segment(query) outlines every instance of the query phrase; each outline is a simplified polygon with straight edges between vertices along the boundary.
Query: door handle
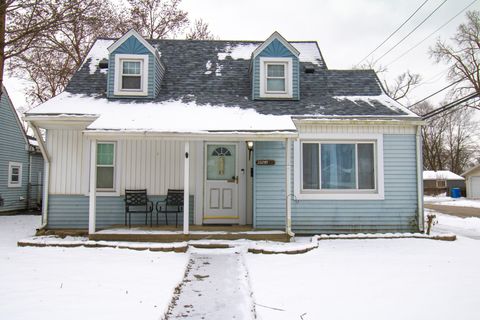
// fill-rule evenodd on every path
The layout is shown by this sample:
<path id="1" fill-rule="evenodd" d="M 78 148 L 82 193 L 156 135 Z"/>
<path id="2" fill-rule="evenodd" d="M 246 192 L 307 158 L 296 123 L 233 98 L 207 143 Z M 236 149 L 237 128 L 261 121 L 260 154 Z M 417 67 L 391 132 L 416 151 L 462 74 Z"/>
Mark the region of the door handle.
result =
<path id="1" fill-rule="evenodd" d="M 231 183 L 235 183 L 238 184 L 238 180 L 239 180 L 238 176 L 232 176 L 232 178 L 227 180 L 227 182 Z"/>

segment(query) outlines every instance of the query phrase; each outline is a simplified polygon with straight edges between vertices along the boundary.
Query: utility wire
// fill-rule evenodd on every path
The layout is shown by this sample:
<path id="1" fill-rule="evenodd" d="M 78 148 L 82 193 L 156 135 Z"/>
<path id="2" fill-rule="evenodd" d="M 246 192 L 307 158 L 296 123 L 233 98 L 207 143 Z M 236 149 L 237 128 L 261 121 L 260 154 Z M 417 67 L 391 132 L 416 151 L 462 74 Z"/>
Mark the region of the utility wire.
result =
<path id="1" fill-rule="evenodd" d="M 427 17 L 423 20 L 411 31 L 399 41 L 392 47 L 386 52 L 373 62 L 373 64 L 375 64 L 381 59 L 393 50 L 399 45 L 414 32 L 428 20 L 433 14 L 445 4 L 447 0 L 445 0 L 437 6 Z"/>
<path id="2" fill-rule="evenodd" d="M 366 56 L 359 62 L 358 61 L 357 66 L 359 65 L 370 56 L 375 52 L 384 44 L 396 33 L 416 14 L 429 0 L 425 0 L 407 19 L 381 43 Z"/>
<path id="3" fill-rule="evenodd" d="M 407 54 L 416 48 L 437 32 L 447 25 L 466 10 L 476 2 L 479 0 L 474 0 L 446 22 L 439 27 L 422 40 L 412 47 L 404 52 L 399 56 L 385 65 L 385 68 L 389 66 L 400 59 Z"/>
<path id="4" fill-rule="evenodd" d="M 449 103 L 443 106 L 433 110 L 421 116 L 423 120 L 426 120 L 432 117 L 451 109 L 461 104 L 479 96 L 480 95 L 476 92 L 473 93 L 468 95 Z"/>
<path id="5" fill-rule="evenodd" d="M 460 78 L 462 79 L 457 80 L 438 90 L 424 98 L 416 102 L 408 107 L 406 108 L 410 109 L 416 105 L 424 101 L 441 92 L 465 80 L 467 78 L 465 77 Z M 478 70 L 479 69 L 477 69 L 468 74 L 469 75 L 475 74 Z"/>

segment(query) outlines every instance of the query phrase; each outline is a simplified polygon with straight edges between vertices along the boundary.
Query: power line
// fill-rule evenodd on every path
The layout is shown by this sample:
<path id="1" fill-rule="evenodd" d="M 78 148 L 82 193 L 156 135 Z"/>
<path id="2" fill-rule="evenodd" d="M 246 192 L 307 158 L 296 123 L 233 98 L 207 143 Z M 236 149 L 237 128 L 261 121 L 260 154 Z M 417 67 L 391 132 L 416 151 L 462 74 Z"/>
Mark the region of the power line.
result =
<path id="1" fill-rule="evenodd" d="M 437 6 L 427 17 L 423 20 L 411 31 L 404 37 L 391 48 L 381 56 L 372 63 L 375 64 L 381 59 L 393 50 L 399 45 L 414 32 L 428 20 L 433 14 L 445 4 L 447 0 L 445 0 Z"/>
<path id="2" fill-rule="evenodd" d="M 425 0 L 407 19 L 381 43 L 373 50 L 359 62 L 358 61 L 357 66 L 365 60 L 377 50 L 384 44 L 396 33 L 416 14 L 429 0 Z"/>
<path id="3" fill-rule="evenodd" d="M 466 10 L 476 2 L 479 0 L 474 0 L 446 22 L 439 27 L 422 40 L 412 47 L 404 52 L 399 56 L 393 60 L 388 63 L 388 64 L 384 66 L 387 67 L 397 61 L 410 52 L 416 48 L 425 41 L 440 30 L 447 25 Z"/>
<path id="4" fill-rule="evenodd" d="M 438 90 L 424 98 L 416 102 L 408 107 L 408 109 L 410 109 L 414 106 L 424 101 L 441 92 L 465 80 L 467 78 L 465 77 L 460 78 L 462 79 L 457 80 Z M 471 75 L 477 72 L 479 70 L 477 69 L 468 74 L 469 75 Z"/>
<path id="5" fill-rule="evenodd" d="M 432 117 L 451 109 L 461 104 L 479 96 L 480 95 L 476 92 L 466 96 L 449 103 L 443 106 L 433 110 L 421 116 L 423 120 L 426 120 Z"/>

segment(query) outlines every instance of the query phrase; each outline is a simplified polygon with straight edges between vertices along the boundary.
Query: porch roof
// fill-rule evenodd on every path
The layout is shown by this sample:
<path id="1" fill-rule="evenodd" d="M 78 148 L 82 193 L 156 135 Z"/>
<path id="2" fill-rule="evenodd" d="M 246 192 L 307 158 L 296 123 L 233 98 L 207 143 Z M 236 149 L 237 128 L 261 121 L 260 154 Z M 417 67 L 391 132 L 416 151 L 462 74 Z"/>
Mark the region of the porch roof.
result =
<path id="1" fill-rule="evenodd" d="M 109 100 L 105 98 L 80 95 L 64 92 L 27 113 L 26 120 L 41 119 L 48 121 L 74 118 L 78 121 L 86 120 L 87 124 L 86 130 L 100 132 L 146 132 L 169 133 L 211 133 L 232 132 L 255 133 L 271 133 L 296 132 L 296 127 L 290 115 L 284 115 L 259 114 L 256 110 L 237 107 L 228 107 L 221 105 L 198 105 L 194 102 L 184 102 L 180 100 L 170 100 L 159 103 L 150 101 L 142 103 L 125 100 Z"/>

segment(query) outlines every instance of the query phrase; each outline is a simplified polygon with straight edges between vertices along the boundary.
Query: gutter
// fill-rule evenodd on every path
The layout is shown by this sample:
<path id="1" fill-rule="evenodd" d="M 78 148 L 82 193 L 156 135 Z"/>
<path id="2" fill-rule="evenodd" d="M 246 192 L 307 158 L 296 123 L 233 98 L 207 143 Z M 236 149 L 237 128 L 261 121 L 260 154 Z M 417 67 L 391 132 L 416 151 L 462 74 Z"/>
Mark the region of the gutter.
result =
<path id="1" fill-rule="evenodd" d="M 288 236 L 293 237 L 296 235 L 292 231 L 291 224 L 291 198 L 292 194 L 291 189 L 291 139 L 286 138 L 285 141 L 285 145 L 286 151 L 285 153 L 286 157 L 285 161 L 286 167 L 285 171 L 286 175 L 285 183 L 286 199 L 286 232 Z"/>
<path id="2" fill-rule="evenodd" d="M 422 150 L 421 129 L 421 125 L 418 125 L 416 131 L 416 150 L 417 172 L 417 192 L 418 196 L 417 201 L 418 202 L 417 207 L 418 208 L 417 213 L 419 231 L 422 232 L 424 231 L 424 215 L 423 192 L 423 165 Z"/>
<path id="3" fill-rule="evenodd" d="M 27 121 L 32 128 L 34 132 L 35 137 L 39 145 L 40 150 L 44 159 L 44 175 L 43 192 L 42 215 L 42 224 L 39 230 L 46 228 L 48 221 L 48 200 L 49 190 L 50 168 L 50 158 L 48 154 L 46 146 L 41 134 L 37 126 L 33 122 Z"/>

